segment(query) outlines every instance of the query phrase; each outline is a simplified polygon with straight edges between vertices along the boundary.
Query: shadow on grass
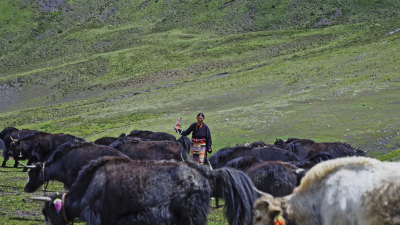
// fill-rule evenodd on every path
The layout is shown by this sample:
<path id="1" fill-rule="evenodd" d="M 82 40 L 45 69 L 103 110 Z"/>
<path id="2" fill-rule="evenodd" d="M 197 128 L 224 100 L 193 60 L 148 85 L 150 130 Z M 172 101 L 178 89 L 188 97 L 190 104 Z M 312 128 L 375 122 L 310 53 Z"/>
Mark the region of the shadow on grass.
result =
<path id="1" fill-rule="evenodd" d="M 10 218 L 9 216 L 10 220 L 23 221 L 29 222 L 30 221 L 42 222 L 42 219 L 41 218 L 37 218 L 31 217 L 33 218 L 22 217 L 10 216 Z"/>

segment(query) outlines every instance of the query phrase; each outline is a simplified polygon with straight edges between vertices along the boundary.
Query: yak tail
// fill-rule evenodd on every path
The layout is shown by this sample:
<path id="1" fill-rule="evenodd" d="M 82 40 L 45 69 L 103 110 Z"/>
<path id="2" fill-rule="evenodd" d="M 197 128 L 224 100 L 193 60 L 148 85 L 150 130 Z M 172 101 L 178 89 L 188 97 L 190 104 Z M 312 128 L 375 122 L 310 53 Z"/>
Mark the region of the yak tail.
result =
<path id="1" fill-rule="evenodd" d="M 189 138 L 185 136 L 180 137 L 177 141 L 177 142 L 181 144 L 184 150 L 185 155 L 186 154 L 189 154 L 190 150 L 190 148 L 191 142 Z"/>
<path id="2" fill-rule="evenodd" d="M 201 174 L 207 178 L 213 187 L 213 196 L 221 196 L 225 202 L 225 213 L 230 225 L 248 225 L 252 223 L 252 218 L 253 204 L 258 196 L 254 189 L 254 185 L 250 178 L 244 172 L 226 167 L 218 169 L 212 170 L 207 166 L 203 166 L 188 162 L 189 166 L 196 168 Z"/>

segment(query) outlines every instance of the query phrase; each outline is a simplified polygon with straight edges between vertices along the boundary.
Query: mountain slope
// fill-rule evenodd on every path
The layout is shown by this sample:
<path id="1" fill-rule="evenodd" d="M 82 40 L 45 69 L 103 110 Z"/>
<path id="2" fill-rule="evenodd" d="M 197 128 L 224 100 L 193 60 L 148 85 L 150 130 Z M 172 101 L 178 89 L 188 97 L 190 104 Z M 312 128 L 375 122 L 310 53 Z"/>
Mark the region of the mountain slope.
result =
<path id="1" fill-rule="evenodd" d="M 147 129 L 173 133 L 170 128 L 177 116 L 184 116 L 186 127 L 197 112 L 204 111 L 215 136 L 215 148 L 256 140 L 271 142 L 278 138 L 296 137 L 311 138 L 320 141 L 344 141 L 378 155 L 398 148 L 400 144 L 400 133 L 397 119 L 400 105 L 397 100 L 400 79 L 397 62 L 399 58 L 399 32 L 386 35 L 400 27 L 399 12 L 400 5 L 398 1 L 259 1 L 115 1 L 83 1 L 79 0 L 29 1 L 14 2 L 10 0 L 0 3 L 0 12 L 13 12 L 1 15 L 0 52 L 0 127 L 11 126 L 74 134 L 92 140 L 103 135 L 115 135 L 135 129 Z"/>

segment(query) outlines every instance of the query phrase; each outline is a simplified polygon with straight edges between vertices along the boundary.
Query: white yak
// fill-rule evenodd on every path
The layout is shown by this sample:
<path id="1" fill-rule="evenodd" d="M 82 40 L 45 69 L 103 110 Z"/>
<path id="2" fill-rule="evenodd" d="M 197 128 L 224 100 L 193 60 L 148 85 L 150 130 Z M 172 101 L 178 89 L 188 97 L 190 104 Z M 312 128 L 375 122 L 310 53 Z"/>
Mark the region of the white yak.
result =
<path id="1" fill-rule="evenodd" d="M 392 162 L 382 162 L 375 159 L 363 157 L 349 157 L 347 158 L 340 158 L 323 162 L 313 167 L 305 176 L 302 180 L 300 185 L 290 195 L 278 198 L 265 194 L 256 201 L 254 208 L 253 225 L 272 225 L 276 224 L 297 225 L 400 225 L 400 163 Z"/>

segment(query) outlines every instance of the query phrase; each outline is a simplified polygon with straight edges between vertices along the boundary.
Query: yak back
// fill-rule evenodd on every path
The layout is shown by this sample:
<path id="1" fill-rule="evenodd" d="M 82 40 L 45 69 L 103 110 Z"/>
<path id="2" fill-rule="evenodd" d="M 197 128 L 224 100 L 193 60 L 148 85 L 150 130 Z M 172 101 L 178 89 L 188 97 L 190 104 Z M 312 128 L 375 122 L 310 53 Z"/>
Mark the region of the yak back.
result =
<path id="1" fill-rule="evenodd" d="M 324 143 L 315 143 L 309 152 L 309 156 L 310 156 L 323 152 L 329 153 L 333 158 L 345 157 L 350 156 L 358 156 L 357 151 L 348 144 L 347 143 L 335 142 L 330 142 L 332 143 L 326 142 L 322 142 Z"/>
<path id="2" fill-rule="evenodd" d="M 81 169 L 78 174 L 78 176 L 73 184 L 70 189 L 70 192 L 77 192 L 82 194 L 83 195 L 89 184 L 90 184 L 91 180 L 97 169 L 106 164 L 110 162 L 115 163 L 126 163 L 131 161 L 131 159 L 124 157 L 105 156 L 95 160 L 91 161 L 90 163 L 83 167 Z"/>
<path id="3" fill-rule="evenodd" d="M 98 139 L 97 139 L 93 142 L 96 144 L 108 146 L 109 145 L 118 139 L 119 138 L 113 137 L 103 137 Z"/>
<path id="4" fill-rule="evenodd" d="M 272 145 L 267 145 L 263 147 L 254 148 L 250 146 L 239 145 L 232 148 L 224 148 L 218 151 L 213 155 L 209 159 L 210 162 L 213 168 L 220 168 L 226 165 L 226 163 L 233 159 L 244 156 L 252 156 L 258 159 L 265 161 L 273 161 L 277 160 L 289 162 L 290 161 L 299 161 L 298 157 L 293 153 L 282 149 Z"/>
<path id="5" fill-rule="evenodd" d="M 107 154 L 111 153 L 117 156 L 123 157 L 127 157 L 126 155 L 115 149 L 111 147 L 96 144 L 89 142 L 81 141 L 83 142 L 69 141 L 59 146 L 51 155 L 45 164 L 49 164 L 54 162 L 60 159 L 74 150 L 77 150 L 77 157 L 82 157 L 83 154 L 88 154 L 86 155 L 95 157 L 93 154 L 100 156 L 104 154 L 105 153 Z M 74 164 L 74 161 L 68 163 Z"/>
<path id="6" fill-rule="evenodd" d="M 291 193 L 295 187 L 299 185 L 301 179 L 304 175 L 304 173 L 298 173 L 298 167 L 292 164 L 287 162 L 277 161 L 263 161 L 251 156 L 242 157 L 236 158 L 228 162 L 226 166 L 241 170 L 247 174 L 251 179 L 255 186 L 260 190 L 270 194 L 276 197 L 279 196 L 283 196 L 287 195 Z"/>
<path id="7" fill-rule="evenodd" d="M 54 134 L 38 131 L 34 131 L 20 139 L 24 142 L 32 152 L 32 155 L 36 156 L 39 161 L 46 161 L 50 156 L 53 151 L 57 149 L 57 147 L 67 142 L 72 141 L 84 141 L 84 139 L 78 138 L 74 136 L 67 134 L 60 133 L 58 134 Z"/>
<path id="8" fill-rule="evenodd" d="M 140 139 L 126 136 L 128 137 L 123 138 L 119 138 L 117 141 L 113 142 L 110 146 L 115 148 L 128 156 L 133 159 L 144 160 L 166 160 L 173 159 L 179 161 L 187 161 L 187 156 L 184 149 L 181 144 L 175 141 L 144 141 Z"/>
<path id="9" fill-rule="evenodd" d="M 114 142 L 118 140 L 126 137 L 127 135 L 124 133 L 122 133 L 118 136 L 120 137 L 108 137 L 108 136 L 100 138 L 94 141 L 95 144 L 105 145 L 108 146 L 112 144 Z"/>
<path id="10" fill-rule="evenodd" d="M 66 143 L 62 145 L 53 152 L 49 158 L 46 163 L 46 173 L 47 179 L 55 180 L 55 179 L 63 183 L 68 189 L 75 180 L 81 168 L 86 165 L 92 160 L 94 160 L 104 156 L 115 156 L 128 158 L 129 157 L 115 149 L 111 147 L 100 145 L 95 144 L 88 142 L 76 142 L 72 141 Z"/>
<path id="11" fill-rule="evenodd" d="M 275 143 L 275 145 L 285 149 L 294 153 L 302 160 L 305 160 L 314 156 L 320 153 L 328 153 L 334 158 L 344 157 L 349 156 L 364 156 L 365 152 L 359 149 L 355 149 L 346 143 L 338 142 L 316 142 L 309 139 L 290 138 L 285 141 L 278 139 Z"/>
<path id="12" fill-rule="evenodd" d="M 235 158 L 227 162 L 225 166 L 228 167 L 230 167 L 244 171 L 250 167 L 254 164 L 263 161 L 253 156 L 243 156 L 241 157 Z"/>
<path id="13" fill-rule="evenodd" d="M 254 164 L 248 168 L 244 171 L 252 180 L 255 186 L 260 190 L 270 194 L 274 196 L 285 196 L 289 194 L 293 191 L 295 187 L 299 185 L 301 179 L 304 174 L 298 175 L 297 170 L 298 168 L 290 163 L 286 162 L 278 161 L 261 161 Z"/>
<path id="14" fill-rule="evenodd" d="M 173 135 L 163 132 L 156 132 L 144 130 L 133 130 L 126 136 L 132 137 L 136 137 L 144 139 L 148 139 L 154 141 L 176 141 L 176 139 Z"/>

